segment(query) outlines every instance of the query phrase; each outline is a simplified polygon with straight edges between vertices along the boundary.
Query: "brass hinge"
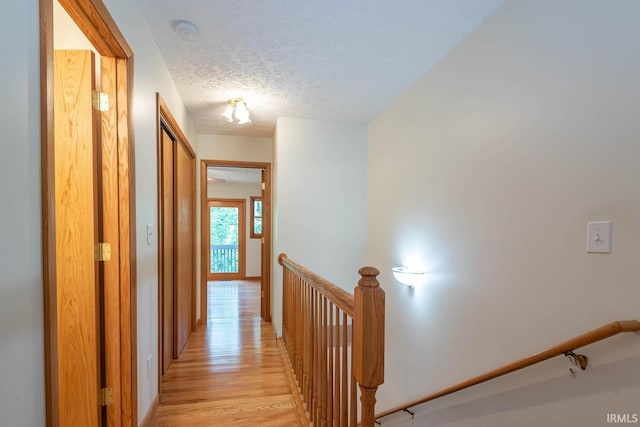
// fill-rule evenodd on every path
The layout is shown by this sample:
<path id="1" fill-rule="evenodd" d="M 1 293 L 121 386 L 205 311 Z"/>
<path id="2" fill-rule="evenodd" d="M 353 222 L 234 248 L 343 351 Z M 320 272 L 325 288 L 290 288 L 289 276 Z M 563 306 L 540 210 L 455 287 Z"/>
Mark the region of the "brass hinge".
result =
<path id="1" fill-rule="evenodd" d="M 262 182 L 261 187 L 262 190 L 266 190 L 266 183 Z"/>
<path id="2" fill-rule="evenodd" d="M 97 243 L 95 246 L 95 260 L 98 261 L 104 261 L 102 262 L 110 261 L 111 257 L 111 247 L 109 243 Z"/>
<path id="3" fill-rule="evenodd" d="M 94 109 L 101 112 L 107 112 L 109 109 L 109 98 L 108 94 L 96 91 L 92 91 L 92 104 Z"/>
<path id="4" fill-rule="evenodd" d="M 100 406 L 107 406 L 113 404 L 114 400 L 113 393 L 113 389 L 111 388 L 101 388 L 99 396 L 99 400 Z"/>

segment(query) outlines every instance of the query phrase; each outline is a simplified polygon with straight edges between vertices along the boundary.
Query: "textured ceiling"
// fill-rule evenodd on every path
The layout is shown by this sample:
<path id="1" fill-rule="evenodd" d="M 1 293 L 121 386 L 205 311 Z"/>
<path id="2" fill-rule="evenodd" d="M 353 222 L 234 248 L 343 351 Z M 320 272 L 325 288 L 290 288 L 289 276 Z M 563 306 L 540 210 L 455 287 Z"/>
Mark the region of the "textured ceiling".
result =
<path id="1" fill-rule="evenodd" d="M 277 116 L 369 122 L 467 35 L 487 16 L 497 9 L 505 0 L 272 0 L 268 1 L 250 0 L 137 0 L 188 110 L 199 132 L 206 133 L 271 137 Z M 228 99 L 233 97 L 244 97 L 253 123 L 243 126 L 228 124 L 220 117 Z M 195 37 L 185 38 L 173 31 L 170 23 L 175 20 L 189 20 L 200 29 Z"/>

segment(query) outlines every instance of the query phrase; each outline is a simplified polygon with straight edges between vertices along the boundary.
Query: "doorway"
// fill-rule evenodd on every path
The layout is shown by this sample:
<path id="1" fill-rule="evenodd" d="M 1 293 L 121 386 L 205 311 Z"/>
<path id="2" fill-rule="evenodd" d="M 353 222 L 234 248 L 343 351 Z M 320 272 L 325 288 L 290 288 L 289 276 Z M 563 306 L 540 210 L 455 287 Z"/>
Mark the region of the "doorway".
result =
<path id="1" fill-rule="evenodd" d="M 129 122 L 129 107 L 131 98 L 132 52 L 102 1 L 40 0 L 41 88 L 43 275 L 45 348 L 46 414 L 47 426 L 72 425 L 116 427 L 137 425 L 135 266 L 134 200 L 133 151 Z M 54 24 L 59 30 L 61 21 L 54 21 L 54 7 L 62 6 L 67 19 L 88 42 L 86 50 L 54 50 Z M 91 101 L 109 99 L 108 104 Z"/>
<path id="2" fill-rule="evenodd" d="M 246 203 L 244 199 L 208 199 L 208 214 L 205 219 L 208 220 L 209 239 L 208 252 L 208 265 L 207 280 L 236 280 L 246 278 L 246 254 L 245 209 Z"/>
<path id="3" fill-rule="evenodd" d="M 201 321 L 203 325 L 207 325 L 208 280 L 231 279 L 235 277 L 243 279 L 260 279 L 260 317 L 269 323 L 271 319 L 271 189 L 271 163 L 209 160 L 202 160 L 200 165 L 201 209 L 201 270 L 200 305 Z M 211 253 L 217 249 L 212 248 L 210 218 L 211 214 L 210 199 L 218 197 L 223 194 L 228 198 L 233 197 L 230 193 L 210 192 L 211 185 L 226 184 L 226 180 L 209 173 L 210 169 L 230 169 L 245 172 L 240 175 L 255 175 L 257 179 L 255 192 L 251 194 L 243 194 L 244 205 L 241 209 L 245 218 L 240 220 L 244 226 L 248 217 L 252 219 L 248 225 L 250 232 L 242 231 L 248 238 L 239 240 L 248 242 L 245 251 L 245 256 L 239 258 L 239 262 L 245 262 L 245 267 L 239 266 L 241 276 L 226 276 L 212 274 L 211 270 L 218 267 L 211 265 Z M 254 273 L 253 262 L 248 261 L 252 256 L 253 246 L 259 255 Z M 254 211 L 257 201 L 259 209 Z M 253 224 L 260 224 L 256 228 Z"/>

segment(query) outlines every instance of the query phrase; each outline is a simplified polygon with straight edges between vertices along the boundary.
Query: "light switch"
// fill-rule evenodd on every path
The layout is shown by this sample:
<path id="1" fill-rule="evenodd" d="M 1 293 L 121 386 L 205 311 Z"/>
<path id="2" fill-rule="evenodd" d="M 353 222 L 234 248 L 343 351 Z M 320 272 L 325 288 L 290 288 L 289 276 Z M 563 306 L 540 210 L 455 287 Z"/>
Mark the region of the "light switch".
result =
<path id="1" fill-rule="evenodd" d="M 587 253 L 611 253 L 611 221 L 595 221 L 593 222 L 588 222 L 587 245 Z"/>
<path id="2" fill-rule="evenodd" d="M 152 244 L 152 240 L 153 230 L 152 224 L 147 224 L 147 245 L 151 245 Z"/>

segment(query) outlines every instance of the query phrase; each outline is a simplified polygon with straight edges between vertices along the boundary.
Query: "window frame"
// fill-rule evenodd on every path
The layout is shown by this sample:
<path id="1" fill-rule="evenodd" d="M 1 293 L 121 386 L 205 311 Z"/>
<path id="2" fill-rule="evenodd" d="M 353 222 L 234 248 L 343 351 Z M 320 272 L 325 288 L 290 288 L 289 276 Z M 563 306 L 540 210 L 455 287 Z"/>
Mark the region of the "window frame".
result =
<path id="1" fill-rule="evenodd" d="M 255 215 L 255 204 L 257 200 L 262 204 L 262 196 L 251 196 L 250 199 L 250 238 L 263 238 L 263 232 L 257 233 L 255 231 L 255 219 L 258 218 L 263 219 L 264 215 L 257 217 Z"/>

